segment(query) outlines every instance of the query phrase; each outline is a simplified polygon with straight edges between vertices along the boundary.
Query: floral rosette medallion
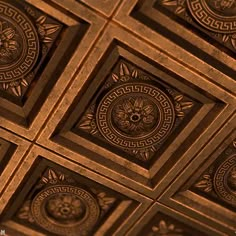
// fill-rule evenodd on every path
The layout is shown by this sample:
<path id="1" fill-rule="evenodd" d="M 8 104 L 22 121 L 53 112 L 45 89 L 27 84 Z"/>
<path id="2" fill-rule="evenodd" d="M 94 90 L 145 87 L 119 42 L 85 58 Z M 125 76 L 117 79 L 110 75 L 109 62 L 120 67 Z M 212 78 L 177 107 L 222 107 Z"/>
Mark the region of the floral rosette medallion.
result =
<path id="1" fill-rule="evenodd" d="M 10 4 L 4 1 L 0 1 L 0 83 L 13 83 L 18 80 L 23 79 L 32 69 L 37 61 L 39 54 L 39 40 L 36 28 L 34 26 L 26 15 Z"/>
<path id="2" fill-rule="evenodd" d="M 114 88 L 105 94 L 105 95 L 101 100 L 97 108 L 96 117 L 97 126 L 100 132 L 107 141 L 117 146 L 128 149 L 141 149 L 150 147 L 162 141 L 170 132 L 173 126 L 175 119 L 175 109 L 172 100 L 167 94 L 157 87 L 151 84 L 141 82 L 133 83 L 127 82 Z"/>
<path id="3" fill-rule="evenodd" d="M 187 0 L 188 8 L 190 11 L 195 20 L 204 27 L 214 32 L 227 34 L 234 33 L 236 32 L 236 1 L 234 0 Z"/>
<path id="4" fill-rule="evenodd" d="M 214 188 L 218 196 L 225 201 L 232 205 L 236 207 L 236 155 L 233 155 L 225 160 L 218 168 L 215 174 L 214 179 Z"/>
<path id="5" fill-rule="evenodd" d="M 100 213 L 100 209 L 97 200 L 88 192 L 80 188 L 74 186 L 68 185 L 55 185 L 46 188 L 38 193 L 35 197 L 32 202 L 31 209 L 32 214 L 36 222 L 41 226 L 50 232 L 60 235 L 79 236 L 83 236 L 87 234 L 96 223 L 99 217 Z"/>

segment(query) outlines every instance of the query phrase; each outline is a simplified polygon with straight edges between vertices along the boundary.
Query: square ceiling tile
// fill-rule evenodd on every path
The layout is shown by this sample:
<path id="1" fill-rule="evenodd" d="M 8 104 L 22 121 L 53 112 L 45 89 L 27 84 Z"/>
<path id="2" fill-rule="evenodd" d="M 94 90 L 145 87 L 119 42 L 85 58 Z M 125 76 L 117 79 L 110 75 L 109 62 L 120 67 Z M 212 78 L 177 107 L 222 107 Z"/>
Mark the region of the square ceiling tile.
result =
<path id="1" fill-rule="evenodd" d="M 225 104 L 233 103 L 233 97 L 229 94 L 227 95 L 206 79 L 202 79 L 202 74 L 198 75 L 163 53 L 139 40 L 124 30 L 111 24 L 104 33 L 91 54 L 84 67 L 79 73 L 64 98 L 63 102 L 41 135 L 38 142 L 87 166 L 90 161 L 98 164 L 97 170 L 110 175 L 107 171 L 103 172 L 101 166 L 112 169 L 127 180 L 136 177 L 140 183 L 146 185 L 146 188 L 139 186 L 139 191 L 144 191 L 151 196 L 157 197 L 157 185 L 162 179 L 167 184 L 162 178 L 164 173 L 168 172 L 181 158 L 184 153 L 188 152 L 186 163 L 192 159 L 191 147 L 195 141 L 204 142 L 199 137 L 206 131 L 212 133 L 215 129 L 208 129 L 216 118 L 223 122 L 232 112 L 231 107 Z M 205 139 L 209 139 L 212 135 L 206 135 Z M 143 107 L 143 114 L 139 106 Z"/>
<path id="2" fill-rule="evenodd" d="M 75 69 L 75 65 L 69 61 L 73 58 L 76 59 L 76 68 L 85 56 L 94 40 L 91 35 L 96 36 L 105 21 L 97 17 L 93 18 L 93 14 L 86 9 L 82 6 L 72 12 L 68 11 L 66 13 L 60 5 L 36 1 L 14 1 L 10 3 L 1 0 L 2 20 L 2 29 L 5 34 L 8 41 L 4 41 L 6 46 L 11 48 L 2 48 L 1 64 L 0 95 L 0 104 L 1 126 L 13 130 L 19 134 L 33 140 L 45 118 L 37 116 L 43 105 L 47 112 L 55 106 L 55 104 L 50 107 L 50 102 L 54 102 L 63 91 L 66 85 L 70 80 Z M 57 96 L 51 95 L 52 90 L 60 84 L 60 78 L 63 77 L 63 73 L 66 73 L 66 81 L 56 92 Z M 82 51 L 80 43 L 86 40 L 87 47 L 83 47 Z M 69 9 L 74 7 L 69 4 Z M 77 49 L 80 53 L 75 53 Z M 92 19 L 96 20 L 95 24 Z M 10 15 L 14 13 L 14 17 Z M 89 41 L 87 38 L 89 33 Z M 3 53 L 7 50 L 7 53 Z"/>
<path id="3" fill-rule="evenodd" d="M 180 175 L 176 181 L 167 190 L 159 200 L 175 209 L 186 214 L 192 214 L 197 219 L 201 219 L 207 222 L 212 227 L 221 229 L 222 232 L 228 235 L 233 235 L 235 231 L 235 175 L 236 159 L 235 155 L 236 151 L 235 144 L 235 130 L 229 133 L 227 133 L 228 128 L 234 125 L 233 120 L 235 115 L 229 123 L 224 127 L 225 133 L 223 130 L 222 135 L 225 139 L 217 144 L 210 143 L 208 148 L 199 153 L 197 158 L 192 162 L 182 175 Z M 196 169 L 197 167 L 196 163 L 200 164 L 200 168 Z"/>
<path id="4" fill-rule="evenodd" d="M 105 178 L 101 178 L 93 172 L 89 171 L 73 162 L 67 161 L 63 158 L 38 147 L 34 146 L 18 170 L 16 177 L 11 182 L 7 188 L 6 192 L 14 191 L 13 197 L 8 198 L 7 194 L 3 194 L 1 198 L 2 202 L 6 202 L 6 206 L 2 210 L 0 221 L 2 225 L 23 234 L 30 235 L 61 235 L 67 234 L 72 236 L 87 235 L 100 235 L 123 234 L 128 230 L 129 225 L 122 225 L 129 218 L 130 224 L 149 206 L 150 200 L 122 186 L 119 187 L 120 191 L 118 192 L 112 189 L 118 184 Z"/>

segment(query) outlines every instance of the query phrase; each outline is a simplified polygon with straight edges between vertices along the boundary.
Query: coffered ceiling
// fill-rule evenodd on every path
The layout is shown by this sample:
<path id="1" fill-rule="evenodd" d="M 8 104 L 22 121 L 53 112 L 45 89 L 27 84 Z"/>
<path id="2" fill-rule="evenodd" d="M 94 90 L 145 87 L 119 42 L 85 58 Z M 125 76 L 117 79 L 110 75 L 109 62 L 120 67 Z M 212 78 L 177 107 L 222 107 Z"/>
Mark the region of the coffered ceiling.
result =
<path id="1" fill-rule="evenodd" d="M 141 236 L 172 235 L 180 236 L 219 235 L 235 235 L 236 229 L 236 97 L 235 74 L 236 30 L 236 1 L 231 0 L 58 0 L 0 0 L 0 184 L 0 235 L 17 236 L 67 235 L 71 236 L 136 235 Z"/>

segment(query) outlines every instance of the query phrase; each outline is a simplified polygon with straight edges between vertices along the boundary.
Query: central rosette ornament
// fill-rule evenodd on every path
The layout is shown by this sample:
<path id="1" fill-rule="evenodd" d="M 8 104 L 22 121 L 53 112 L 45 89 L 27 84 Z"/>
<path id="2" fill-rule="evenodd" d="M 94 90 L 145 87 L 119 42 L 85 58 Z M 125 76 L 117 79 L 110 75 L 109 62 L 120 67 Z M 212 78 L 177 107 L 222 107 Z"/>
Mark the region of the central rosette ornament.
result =
<path id="1" fill-rule="evenodd" d="M 130 97 L 132 98 L 122 100 L 117 104 L 115 105 L 114 109 L 114 113 L 112 114 L 115 125 L 123 132 L 128 135 L 142 135 L 148 132 L 154 127 L 157 122 L 158 118 L 158 111 L 154 103 L 149 100 L 142 97 Z"/>
<path id="2" fill-rule="evenodd" d="M 117 86 L 110 90 L 103 96 L 98 105 L 96 112 L 96 120 L 98 129 L 104 138 L 112 144 L 132 151 L 137 150 L 141 151 L 150 148 L 154 148 L 155 145 L 163 140 L 172 130 L 175 120 L 175 113 L 174 102 L 167 92 L 163 89 L 151 83 L 139 81 L 135 82 L 126 82 Z"/>
<path id="3" fill-rule="evenodd" d="M 86 211 L 86 207 L 85 206 L 82 202 L 77 196 L 65 193 L 61 194 L 59 194 L 49 199 L 46 205 L 46 210 L 49 216 L 54 219 L 58 221 L 65 223 L 63 224 L 76 222 L 80 220 L 84 217 Z"/>

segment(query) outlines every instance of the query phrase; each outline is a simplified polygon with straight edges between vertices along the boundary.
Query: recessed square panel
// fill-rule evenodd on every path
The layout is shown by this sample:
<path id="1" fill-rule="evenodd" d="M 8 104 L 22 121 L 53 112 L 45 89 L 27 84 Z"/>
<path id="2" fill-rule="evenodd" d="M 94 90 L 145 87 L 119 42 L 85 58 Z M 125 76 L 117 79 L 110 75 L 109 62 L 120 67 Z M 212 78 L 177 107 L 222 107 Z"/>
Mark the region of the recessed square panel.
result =
<path id="1" fill-rule="evenodd" d="M 236 188 L 236 143 L 235 141 L 229 145 L 219 156 L 201 175 L 201 176 L 190 189 L 192 191 L 198 194 L 231 210 L 235 212 L 236 206 L 236 198 L 235 194 Z"/>
<path id="2" fill-rule="evenodd" d="M 190 28 L 190 25 L 201 31 L 208 36 L 226 47 L 234 52 L 236 51 L 236 40 L 235 36 L 236 28 L 236 6 L 234 1 L 210 0 L 212 1 L 204 0 L 185 0 L 181 1 L 175 0 L 157 0 L 155 3 L 154 8 L 161 10 L 167 14 L 173 14 L 182 19 L 185 23 L 190 24 L 188 27 Z"/>
<path id="3" fill-rule="evenodd" d="M 1 110 L 0 115 L 20 125 L 28 127 L 33 120 L 53 86 L 56 82 L 81 39 L 90 25 L 76 16 L 69 24 L 70 19 L 62 20 L 53 16 L 48 12 L 49 8 L 45 8 L 45 12 L 30 4 L 25 1 L 15 1 L 0 1 L 0 9 L 1 13 L 0 24 L 0 37 L 1 41 L 0 56 L 0 90 Z M 60 55 L 57 60 L 54 60 L 60 51 Z M 67 37 L 68 44 L 64 43 Z M 55 65 L 51 64 L 53 59 Z M 74 30 L 70 30 L 73 25 Z M 66 52 L 66 56 L 62 55 Z M 78 24 L 75 26 L 75 21 Z"/>
<path id="4" fill-rule="evenodd" d="M 131 160 L 145 162 L 150 161 L 161 148 L 164 143 L 178 128 L 185 121 L 191 111 L 196 112 L 201 106 L 201 104 L 178 91 L 174 88 L 167 85 L 159 78 L 152 75 L 136 65 L 118 56 L 117 60 L 111 69 L 105 77 L 101 78 L 102 86 L 96 93 L 82 117 L 74 127 L 73 131 L 86 137 L 86 133 L 94 136 L 98 143 L 104 142 L 108 143 L 113 152 L 116 148 L 118 153 L 120 151 Z M 89 87 L 93 89 L 93 82 Z M 98 76 L 95 80 L 99 80 Z"/>
<path id="5" fill-rule="evenodd" d="M 175 181 L 161 198 L 160 201 L 171 206 L 177 210 L 186 214 L 190 214 L 197 219 L 199 219 L 206 222 L 214 228 L 219 228 L 221 232 L 230 235 L 234 233 L 236 229 L 235 226 L 235 209 L 236 205 L 235 200 L 235 175 L 236 159 L 235 130 L 227 135 L 217 148 L 211 148 L 211 154 L 207 156 L 203 154 L 188 167 L 184 175 L 189 177 L 184 179 L 182 174 L 177 181 Z M 196 165 L 197 161 L 200 165 Z M 182 184 L 180 181 L 182 176 Z M 228 125 L 233 124 L 229 122 Z"/>
<path id="6" fill-rule="evenodd" d="M 77 174 L 63 167 L 48 161 L 40 156 L 34 163 L 32 170 L 27 175 L 20 187 L 10 201 L 10 205 L 5 208 L 1 218 L 1 222 L 8 227 L 15 225 L 15 230 L 21 232 L 24 227 L 28 228 L 28 232 L 40 232 L 47 235 L 63 235 L 67 234 L 73 236 L 99 234 L 107 231 L 106 235 L 111 235 L 120 225 L 124 218 L 128 217 L 134 209 L 138 206 L 138 202 L 126 196 L 83 176 Z M 108 223 L 112 221 L 112 226 Z"/>
<path id="7" fill-rule="evenodd" d="M 164 235 L 187 236 L 192 235 L 190 236 L 207 235 L 211 235 L 215 234 L 204 226 L 200 226 L 198 222 L 194 221 L 189 217 L 178 213 L 172 209 L 165 206 L 159 203 L 154 203 L 149 209 L 128 233 L 129 236 L 135 235 L 140 236 L 146 235 L 149 236 Z"/>

